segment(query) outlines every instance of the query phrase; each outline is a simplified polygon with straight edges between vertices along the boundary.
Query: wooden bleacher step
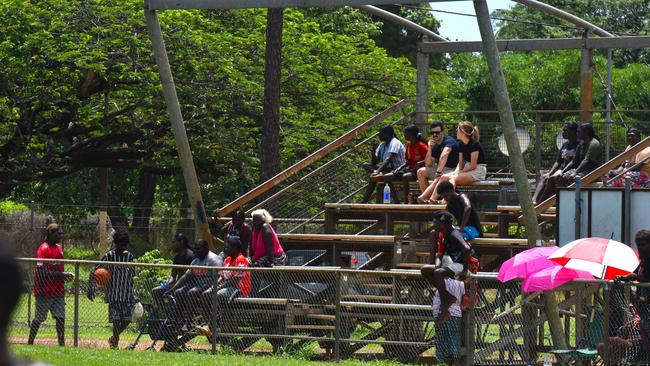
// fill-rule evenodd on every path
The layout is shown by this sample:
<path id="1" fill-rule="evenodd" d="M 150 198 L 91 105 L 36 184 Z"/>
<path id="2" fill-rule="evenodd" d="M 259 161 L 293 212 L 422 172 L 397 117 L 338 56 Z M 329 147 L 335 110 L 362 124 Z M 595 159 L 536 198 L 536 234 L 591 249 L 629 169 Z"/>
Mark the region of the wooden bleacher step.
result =
<path id="1" fill-rule="evenodd" d="M 334 321 L 336 317 L 335 315 L 319 314 L 308 314 L 304 316 L 309 319 L 323 320 L 330 321 Z"/>
<path id="2" fill-rule="evenodd" d="M 334 330 L 336 326 L 330 325 L 288 325 L 286 328 L 289 330 Z"/>
<path id="3" fill-rule="evenodd" d="M 391 302 L 393 298 L 390 296 L 371 295 L 353 294 L 349 294 L 347 295 L 343 295 L 342 298 L 344 300 L 350 300 L 357 301 L 364 300 L 380 302 Z"/>

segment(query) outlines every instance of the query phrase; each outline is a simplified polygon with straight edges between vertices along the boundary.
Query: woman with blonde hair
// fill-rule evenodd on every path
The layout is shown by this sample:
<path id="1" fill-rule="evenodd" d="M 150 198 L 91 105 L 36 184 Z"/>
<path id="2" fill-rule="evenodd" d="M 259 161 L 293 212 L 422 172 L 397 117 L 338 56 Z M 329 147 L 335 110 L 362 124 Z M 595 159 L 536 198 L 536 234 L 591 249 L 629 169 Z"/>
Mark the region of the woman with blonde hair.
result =
<path id="1" fill-rule="evenodd" d="M 271 225 L 273 218 L 267 210 L 261 209 L 251 212 L 252 222 L 252 231 L 251 254 L 253 266 L 264 267 L 270 267 L 274 265 L 286 265 L 287 258 L 281 245 L 277 234 Z"/>
<path id="2" fill-rule="evenodd" d="M 458 164 L 454 172 L 441 176 L 439 182 L 448 181 L 455 187 L 459 185 L 470 185 L 477 181 L 485 180 L 487 171 L 485 161 L 485 154 L 483 149 L 479 142 L 480 135 L 478 128 L 468 121 L 465 121 L 460 123 L 456 130 L 456 137 L 459 142 L 460 148 Z M 436 190 L 433 200 L 438 200 L 440 196 Z"/>

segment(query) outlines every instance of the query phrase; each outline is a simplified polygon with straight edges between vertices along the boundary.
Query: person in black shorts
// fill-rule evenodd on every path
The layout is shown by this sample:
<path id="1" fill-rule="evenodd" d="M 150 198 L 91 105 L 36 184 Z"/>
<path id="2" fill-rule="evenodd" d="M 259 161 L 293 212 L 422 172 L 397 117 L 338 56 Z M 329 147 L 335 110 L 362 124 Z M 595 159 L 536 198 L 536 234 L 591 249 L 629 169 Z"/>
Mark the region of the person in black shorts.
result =
<path id="1" fill-rule="evenodd" d="M 94 273 L 99 268 L 105 268 L 111 272 L 111 276 L 109 282 L 104 286 L 105 300 L 108 304 L 109 316 L 109 320 L 113 325 L 113 334 L 108 341 L 111 348 L 118 348 L 120 334 L 127 328 L 131 321 L 133 308 L 136 301 L 133 288 L 133 278 L 136 274 L 135 267 L 131 266 L 117 265 L 102 265 L 97 266 L 90 272 L 89 281 L 88 298 L 93 302 L 95 295 L 95 278 Z M 100 260 L 106 262 L 124 262 L 129 263 L 136 262 L 133 254 L 126 250 L 130 241 L 128 232 L 124 229 L 118 229 L 113 235 L 113 240 L 115 249 L 105 254 Z"/>
<path id="2" fill-rule="evenodd" d="M 181 233 L 177 233 L 172 239 L 170 247 L 172 251 L 175 255 L 172 264 L 177 265 L 190 265 L 195 258 L 194 252 L 190 249 L 187 237 Z M 151 290 L 154 299 L 159 307 L 161 306 L 164 293 L 186 272 L 186 269 L 174 268 L 165 282 Z"/>

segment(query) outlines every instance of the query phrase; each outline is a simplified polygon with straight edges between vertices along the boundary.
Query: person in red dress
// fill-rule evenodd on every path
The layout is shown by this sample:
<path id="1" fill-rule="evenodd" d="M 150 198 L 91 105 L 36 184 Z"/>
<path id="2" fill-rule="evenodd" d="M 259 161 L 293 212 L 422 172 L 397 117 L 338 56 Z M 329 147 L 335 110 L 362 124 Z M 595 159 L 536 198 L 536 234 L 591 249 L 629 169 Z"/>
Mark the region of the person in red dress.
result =
<path id="1" fill-rule="evenodd" d="M 74 275 L 64 271 L 64 266 L 62 263 L 47 261 L 37 262 L 37 264 L 34 275 L 34 293 L 36 301 L 36 308 L 35 315 L 30 327 L 30 331 L 28 340 L 28 344 L 33 344 L 41 323 L 46 320 L 49 311 L 55 320 L 58 343 L 61 347 L 65 345 L 64 331 L 65 325 L 65 315 L 64 282 L 72 279 Z M 63 251 L 60 242 L 63 236 L 63 231 L 59 225 L 54 223 L 47 226 L 46 233 L 46 239 L 39 247 L 36 254 L 36 258 L 41 259 L 64 259 Z"/>

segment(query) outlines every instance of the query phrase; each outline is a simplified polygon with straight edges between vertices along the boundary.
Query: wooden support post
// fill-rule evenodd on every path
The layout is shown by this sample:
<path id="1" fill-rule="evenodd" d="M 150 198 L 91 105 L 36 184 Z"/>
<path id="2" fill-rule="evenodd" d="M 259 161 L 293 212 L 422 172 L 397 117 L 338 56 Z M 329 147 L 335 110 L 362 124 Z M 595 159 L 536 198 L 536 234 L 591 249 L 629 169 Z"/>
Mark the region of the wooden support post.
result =
<path id="1" fill-rule="evenodd" d="M 581 123 L 592 123 L 593 97 L 593 49 L 583 48 L 581 49 L 580 70 L 580 111 L 581 109 L 580 118 Z M 589 38 L 591 32 L 587 31 L 583 37 L 585 38 Z"/>
<path id="2" fill-rule="evenodd" d="M 428 117 L 428 102 L 429 98 L 428 91 L 428 79 L 430 59 L 429 58 L 429 53 L 424 53 L 422 50 L 422 43 L 428 41 L 428 37 L 423 35 L 418 43 L 417 62 L 416 95 L 416 108 L 414 116 L 414 124 L 419 128 L 421 133 L 426 137 Z"/>
<path id="3" fill-rule="evenodd" d="M 213 249 L 212 238 L 208 224 L 199 184 L 186 131 L 184 125 L 179 102 L 176 92 L 175 86 L 159 21 L 155 10 L 145 9 L 145 14 L 154 53 L 161 81 L 163 91 L 177 148 L 179 160 L 182 170 L 189 200 L 194 217 L 196 230 L 200 233 L 200 237 L 206 240 L 209 244 L 210 249 Z"/>
<path id="4" fill-rule="evenodd" d="M 530 247 L 535 246 L 541 235 L 530 192 L 530 188 L 527 178 L 527 172 L 516 134 L 516 129 L 507 87 L 501 66 L 498 51 L 486 0 L 474 0 L 474 6 L 483 43 L 485 57 L 487 62 L 496 103 L 498 109 L 503 131 L 506 141 L 520 204 L 522 209 L 528 242 Z M 544 295 L 544 301 L 545 309 L 552 335 L 553 343 L 556 348 L 566 348 L 562 333 L 562 325 L 557 312 L 557 300 L 552 296 Z"/>

